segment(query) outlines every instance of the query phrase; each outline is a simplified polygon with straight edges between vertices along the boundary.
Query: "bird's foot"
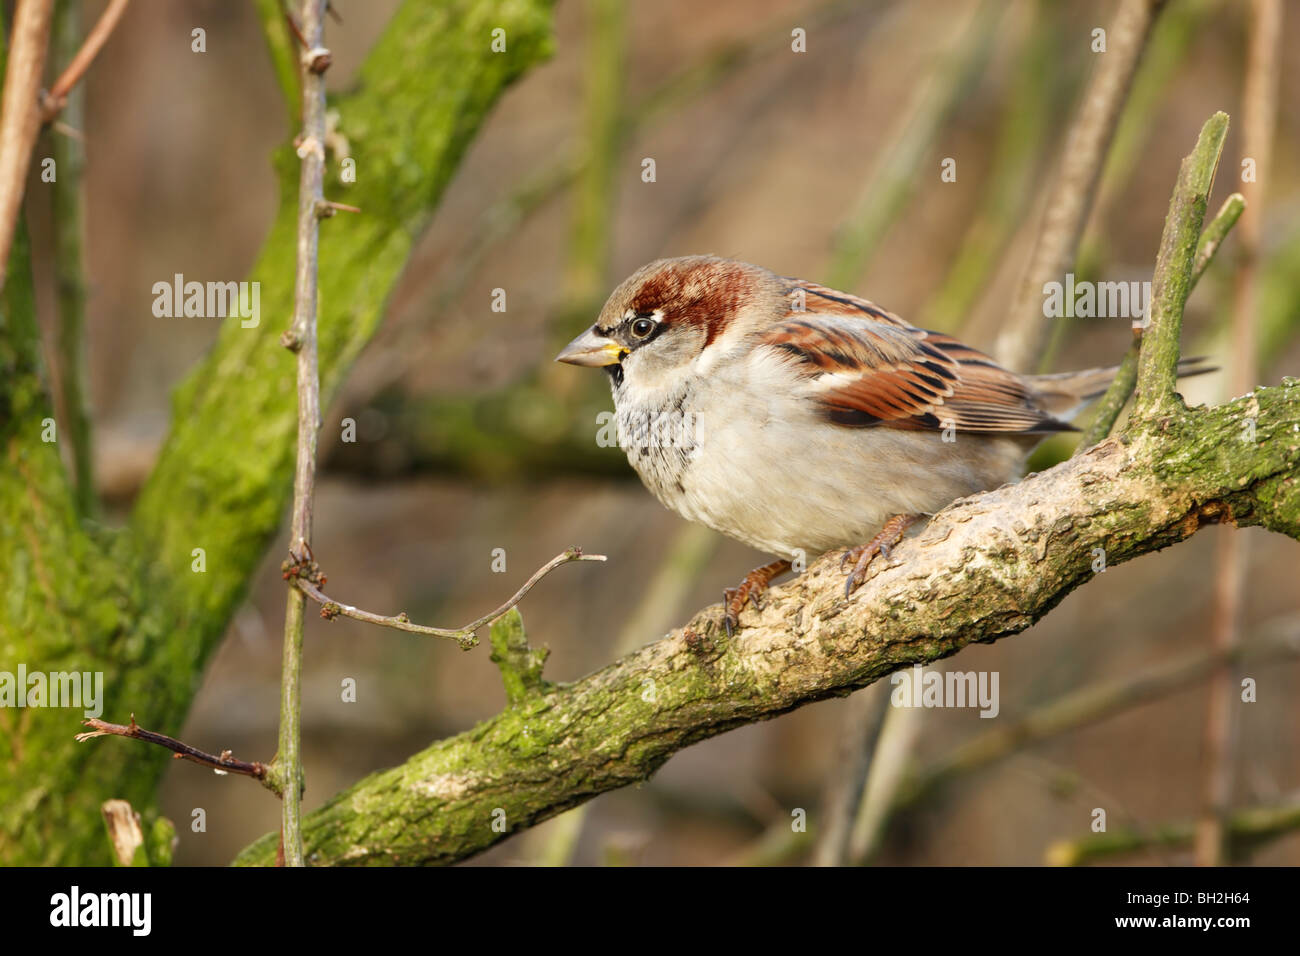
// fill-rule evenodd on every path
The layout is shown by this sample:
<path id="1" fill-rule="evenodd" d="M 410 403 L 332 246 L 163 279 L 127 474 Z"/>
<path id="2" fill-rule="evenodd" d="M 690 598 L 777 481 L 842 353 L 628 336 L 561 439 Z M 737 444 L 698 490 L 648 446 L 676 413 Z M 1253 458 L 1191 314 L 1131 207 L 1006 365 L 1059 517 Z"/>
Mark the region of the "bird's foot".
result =
<path id="1" fill-rule="evenodd" d="M 724 615 L 723 624 L 729 639 L 738 627 L 738 617 L 747 602 L 753 604 L 756 609 L 763 610 L 762 597 L 770 585 L 773 579 L 791 569 L 791 563 L 786 560 L 777 560 L 754 570 L 748 573 L 737 587 L 724 589 Z"/>
<path id="2" fill-rule="evenodd" d="M 881 555 L 888 561 L 892 549 L 902 538 L 907 529 L 925 516 L 918 514 L 899 514 L 889 519 L 878 533 L 869 542 L 846 551 L 841 560 L 841 571 L 852 561 L 853 567 L 845 583 L 845 598 L 849 597 L 865 580 L 866 571 L 876 556 Z"/>

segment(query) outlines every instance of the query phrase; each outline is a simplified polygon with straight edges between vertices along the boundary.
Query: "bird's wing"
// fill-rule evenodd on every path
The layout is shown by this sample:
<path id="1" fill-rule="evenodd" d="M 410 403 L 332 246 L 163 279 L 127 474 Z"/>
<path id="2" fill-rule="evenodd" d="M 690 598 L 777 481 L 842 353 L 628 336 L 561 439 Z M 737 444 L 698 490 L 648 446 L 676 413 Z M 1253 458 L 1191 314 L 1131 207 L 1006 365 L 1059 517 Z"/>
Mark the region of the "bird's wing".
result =
<path id="1" fill-rule="evenodd" d="M 1036 405 L 1024 380 L 993 362 L 989 357 L 947 335 L 918 329 L 870 302 L 809 283 L 791 281 L 791 311 L 761 336 L 761 344 L 784 355 L 805 379 L 807 396 L 819 404 L 829 421 L 849 427 L 886 427 L 904 429 L 1027 434 L 1074 430 Z"/>

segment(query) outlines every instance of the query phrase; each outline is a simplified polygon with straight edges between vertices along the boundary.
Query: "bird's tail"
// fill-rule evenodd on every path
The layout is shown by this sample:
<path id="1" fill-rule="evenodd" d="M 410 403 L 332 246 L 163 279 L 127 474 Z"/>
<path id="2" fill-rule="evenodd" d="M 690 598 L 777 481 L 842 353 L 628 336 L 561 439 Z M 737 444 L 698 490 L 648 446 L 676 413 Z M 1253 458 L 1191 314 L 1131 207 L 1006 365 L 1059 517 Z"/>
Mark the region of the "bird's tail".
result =
<path id="1" fill-rule="evenodd" d="M 1103 394 L 1117 374 L 1119 366 L 1113 366 L 1063 373 L 1032 376 L 1030 380 L 1034 393 L 1034 399 L 1040 407 L 1061 419 L 1068 420 L 1090 402 Z M 1207 356 L 1181 358 L 1178 364 L 1178 377 L 1187 377 L 1217 371 L 1219 367 L 1208 365 Z"/>

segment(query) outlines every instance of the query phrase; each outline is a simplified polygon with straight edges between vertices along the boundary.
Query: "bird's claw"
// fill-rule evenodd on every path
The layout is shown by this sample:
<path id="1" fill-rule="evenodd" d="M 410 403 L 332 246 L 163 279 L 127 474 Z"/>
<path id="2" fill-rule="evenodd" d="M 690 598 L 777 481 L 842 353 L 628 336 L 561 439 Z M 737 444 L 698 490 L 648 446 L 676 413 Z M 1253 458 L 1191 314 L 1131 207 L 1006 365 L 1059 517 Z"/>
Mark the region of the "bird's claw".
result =
<path id="1" fill-rule="evenodd" d="M 897 545 L 908 528 L 923 516 L 917 515 L 896 515 L 887 521 L 880 532 L 865 544 L 847 550 L 842 557 L 840 565 L 841 571 L 851 560 L 854 564 L 845 584 L 844 596 L 847 600 L 866 580 L 866 572 L 877 555 L 883 556 L 886 561 L 891 560 L 893 547 Z"/>
<path id="2" fill-rule="evenodd" d="M 757 610 L 762 611 L 766 605 L 762 597 L 773 578 L 791 569 L 789 561 L 776 561 L 750 572 L 737 587 L 724 589 L 723 601 L 724 607 L 723 626 L 728 638 L 732 637 L 735 631 L 739 629 L 739 615 L 747 603 L 752 603 Z"/>

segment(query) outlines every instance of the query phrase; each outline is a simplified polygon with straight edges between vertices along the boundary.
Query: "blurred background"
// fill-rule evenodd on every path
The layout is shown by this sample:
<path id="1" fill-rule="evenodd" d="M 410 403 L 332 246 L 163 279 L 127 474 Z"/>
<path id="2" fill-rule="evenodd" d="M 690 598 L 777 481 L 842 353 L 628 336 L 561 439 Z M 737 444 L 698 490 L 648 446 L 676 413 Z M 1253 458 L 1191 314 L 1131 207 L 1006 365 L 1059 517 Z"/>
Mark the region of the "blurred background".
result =
<path id="1" fill-rule="evenodd" d="M 739 258 L 861 294 L 915 322 L 991 348 L 1032 245 L 1070 122 L 1096 60 L 1090 31 L 1111 22 L 1115 3 L 790 0 L 561 0 L 556 9 L 556 56 L 510 89 L 479 135 L 391 298 L 384 327 L 354 369 L 322 428 L 316 550 L 339 600 L 441 626 L 460 625 L 498 604 L 542 562 L 573 543 L 610 560 L 559 569 L 520 605 L 531 641 L 552 648 L 546 676 L 571 681 L 662 635 L 768 557 L 684 523 L 643 490 L 619 449 L 596 446 L 596 413 L 611 406 L 603 378 L 550 363 L 560 344 L 587 324 L 617 281 L 651 258 L 704 252 Z M 853 751 L 880 740 L 856 842 L 864 860 L 887 864 L 1036 864 L 1070 857 L 1057 843 L 1087 837 L 1093 807 L 1107 808 L 1110 829 L 1149 835 L 1198 815 L 1207 767 L 1203 744 L 1216 547 L 1224 534 L 1248 538 L 1242 638 L 1271 644 L 1300 626 L 1297 543 L 1265 532 L 1210 528 L 1183 545 L 1100 574 L 1025 635 L 965 650 L 947 666 L 1000 672 L 1001 716 L 981 721 L 976 710 L 890 711 L 876 737 L 881 686 L 720 736 L 677 755 L 647 784 L 612 793 L 477 857 L 479 864 L 805 862 L 818 858 L 817 832 L 791 833 L 793 809 L 817 822 Z M 215 320 L 154 318 L 152 284 L 178 273 L 200 281 L 240 278 L 253 262 L 276 208 L 270 152 L 293 136 L 251 2 L 135 0 L 87 78 L 85 112 L 89 380 L 99 493 L 119 520 L 149 469 L 168 424 L 169 393 L 217 335 Z M 1214 109 L 1234 118 L 1210 212 L 1237 184 L 1251 4 L 1232 0 L 1174 0 L 1158 19 L 1115 140 L 1075 272 L 1086 279 L 1149 280 L 1178 163 Z M 308 617 L 303 726 L 308 811 L 361 777 L 498 712 L 505 698 L 489 655 L 341 619 L 330 623 Z M 275 750 L 284 590 L 278 544 L 259 572 L 179 736 L 206 749 L 266 760 Z M 1284 3 L 1279 107 L 1260 240 L 1256 309 L 1262 384 L 1300 371 L 1300 72 L 1284 52 L 1300 49 L 1300 10 Z M 1237 709 L 1233 806 L 1293 806 L 1300 795 L 1300 663 L 1273 649 L 1246 660 L 1241 672 L 1258 680 L 1258 702 Z M 279 822 L 279 805 L 252 783 L 176 762 L 162 790 L 162 811 L 179 823 L 178 864 L 221 864 Z M 1235 234 L 1188 304 L 1184 351 L 1229 362 Z M 1058 320 L 1045 366 L 1062 370 L 1117 362 L 1130 340 L 1125 319 Z M 328 25 L 331 88 L 343 90 L 396 3 L 334 1 L 343 23 Z M 47 213 L 38 190 L 29 199 L 42 319 L 53 328 Z M 1242 863 L 1300 864 L 1300 819 L 1251 845 Z M 1053 705 L 1060 725 L 1044 739 L 1000 748 L 986 736 Z M 1105 859 L 1119 863 L 1187 862 L 1190 846 L 1176 843 Z M 1184 383 L 1189 403 L 1228 398 L 1222 374 Z M 189 52 L 195 24 L 208 30 L 206 55 Z M 346 417 L 358 422 L 355 445 L 337 441 Z M 940 183 L 940 161 L 956 158 L 957 181 Z M 194 807 L 207 810 L 205 834 L 186 826 Z M 357 680 L 356 703 L 339 699 L 342 679 Z M 807 53 L 791 51 L 793 29 L 806 30 Z M 492 311 L 493 289 L 506 290 L 507 312 Z M 505 549 L 506 573 L 491 570 L 496 548 Z M 655 182 L 642 181 L 643 159 L 655 160 Z"/>

